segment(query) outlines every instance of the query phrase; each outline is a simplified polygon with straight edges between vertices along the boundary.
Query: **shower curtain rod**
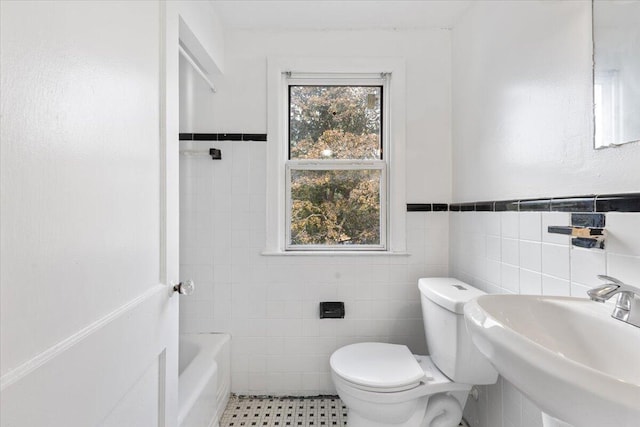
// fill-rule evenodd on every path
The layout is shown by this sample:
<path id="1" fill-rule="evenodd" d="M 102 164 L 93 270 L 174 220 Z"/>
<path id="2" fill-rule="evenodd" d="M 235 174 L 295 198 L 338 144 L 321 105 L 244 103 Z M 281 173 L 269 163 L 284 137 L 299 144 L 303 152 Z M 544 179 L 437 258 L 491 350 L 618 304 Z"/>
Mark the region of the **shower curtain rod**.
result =
<path id="1" fill-rule="evenodd" d="M 179 44 L 179 52 L 192 66 L 205 81 L 210 88 L 211 92 L 216 93 L 215 87 L 206 75 L 204 71 L 184 48 Z"/>

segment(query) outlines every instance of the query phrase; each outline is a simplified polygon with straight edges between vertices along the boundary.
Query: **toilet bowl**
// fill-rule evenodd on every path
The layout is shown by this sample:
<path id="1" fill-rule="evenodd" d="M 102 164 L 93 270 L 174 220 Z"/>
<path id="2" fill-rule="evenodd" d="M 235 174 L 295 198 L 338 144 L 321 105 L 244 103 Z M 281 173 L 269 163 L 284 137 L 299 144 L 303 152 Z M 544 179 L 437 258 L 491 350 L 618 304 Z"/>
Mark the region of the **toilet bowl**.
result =
<path id="1" fill-rule="evenodd" d="M 470 340 L 464 324 L 462 308 L 465 302 L 484 293 L 466 284 L 451 278 L 419 279 L 424 324 L 431 356 L 413 355 L 407 346 L 387 343 L 358 343 L 345 346 L 335 351 L 330 358 L 330 363 L 332 378 L 338 394 L 348 409 L 348 422 L 350 427 L 453 427 L 459 424 L 467 397 L 473 385 L 495 383 L 498 375 L 485 357 L 480 354 Z"/>
<path id="2" fill-rule="evenodd" d="M 399 426 L 406 427 L 421 426 L 423 421 L 428 414 L 425 413 L 431 398 L 438 396 L 437 402 L 431 401 L 432 410 L 436 410 L 440 423 L 449 421 L 442 426 L 457 425 L 461 418 L 464 405 L 471 385 L 452 382 L 436 368 L 429 356 L 414 356 L 406 346 L 380 343 L 361 343 L 343 347 L 335 352 L 330 359 L 333 381 L 339 395 L 349 410 L 349 426 L 363 426 L 376 427 Z"/>

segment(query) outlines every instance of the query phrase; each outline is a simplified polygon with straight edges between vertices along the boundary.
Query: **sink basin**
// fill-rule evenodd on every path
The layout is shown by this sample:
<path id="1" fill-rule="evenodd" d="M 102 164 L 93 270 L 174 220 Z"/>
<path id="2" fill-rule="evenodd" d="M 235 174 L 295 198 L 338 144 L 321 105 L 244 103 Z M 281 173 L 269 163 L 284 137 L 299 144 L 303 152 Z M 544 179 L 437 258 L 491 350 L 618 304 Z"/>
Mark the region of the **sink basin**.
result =
<path id="1" fill-rule="evenodd" d="M 630 427 L 640 425 L 640 329 L 610 317 L 612 306 L 578 298 L 517 295 L 484 295 L 466 304 L 464 310 L 467 327 L 474 343 L 491 362 L 499 373 L 539 406 L 543 412 L 554 418 L 578 427 Z"/>

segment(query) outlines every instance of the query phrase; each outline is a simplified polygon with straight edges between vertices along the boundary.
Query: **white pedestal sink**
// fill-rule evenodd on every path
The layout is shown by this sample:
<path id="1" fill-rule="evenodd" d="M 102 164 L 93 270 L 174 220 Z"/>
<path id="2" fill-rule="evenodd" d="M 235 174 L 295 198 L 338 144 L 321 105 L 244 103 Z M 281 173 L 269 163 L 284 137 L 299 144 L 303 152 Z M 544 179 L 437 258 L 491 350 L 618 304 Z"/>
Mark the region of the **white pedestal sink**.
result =
<path id="1" fill-rule="evenodd" d="M 466 304 L 464 309 L 467 326 L 473 341 L 479 349 L 491 362 L 499 373 L 538 405 L 545 414 L 545 426 L 571 425 L 578 427 L 640 427 L 640 328 L 628 324 L 610 317 L 611 306 L 580 298 L 513 295 L 484 295 Z"/>

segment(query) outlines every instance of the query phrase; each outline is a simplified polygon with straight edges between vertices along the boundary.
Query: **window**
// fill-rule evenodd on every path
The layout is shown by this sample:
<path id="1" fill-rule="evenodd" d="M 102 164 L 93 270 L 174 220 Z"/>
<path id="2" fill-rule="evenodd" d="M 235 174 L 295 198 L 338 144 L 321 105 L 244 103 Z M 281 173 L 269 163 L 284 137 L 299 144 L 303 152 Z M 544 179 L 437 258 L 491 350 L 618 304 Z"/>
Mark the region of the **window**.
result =
<path id="1" fill-rule="evenodd" d="M 405 213 L 406 208 L 404 158 L 405 130 L 405 89 L 404 60 L 396 58 L 289 58 L 275 57 L 268 60 L 268 110 L 266 248 L 263 255 L 350 254 L 405 254 Z"/>
<path id="2" fill-rule="evenodd" d="M 365 79 L 346 76 L 316 78 L 294 77 L 288 78 L 288 122 L 286 174 L 286 248 L 290 250 L 384 250 L 386 246 L 386 176 L 387 164 L 383 157 L 383 149 L 387 142 L 384 137 L 384 77 L 379 74 Z"/>

